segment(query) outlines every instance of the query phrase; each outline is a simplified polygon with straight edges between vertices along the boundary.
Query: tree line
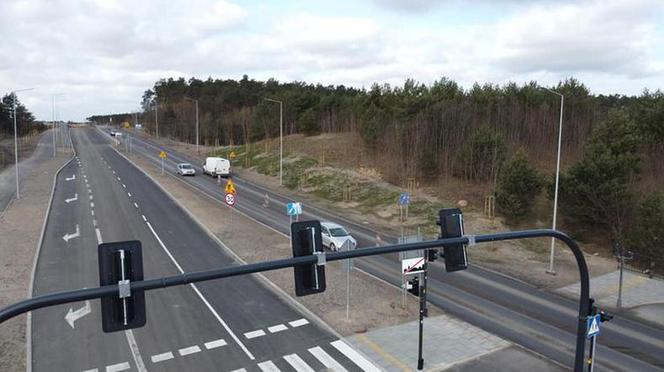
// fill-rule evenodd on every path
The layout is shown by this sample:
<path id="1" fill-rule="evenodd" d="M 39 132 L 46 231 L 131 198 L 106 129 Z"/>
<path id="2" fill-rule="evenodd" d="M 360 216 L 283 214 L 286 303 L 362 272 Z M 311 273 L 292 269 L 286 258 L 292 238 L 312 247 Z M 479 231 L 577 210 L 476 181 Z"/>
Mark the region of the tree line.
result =
<path id="1" fill-rule="evenodd" d="M 18 135 L 21 136 L 26 135 L 34 130 L 42 130 L 46 128 L 40 123 L 36 122 L 34 116 L 18 99 L 15 94 L 10 93 L 3 96 L 0 106 L 0 137 L 13 135 L 14 131 L 14 110 L 13 108 L 14 100 L 16 100 L 16 120 Z"/>
<path id="2" fill-rule="evenodd" d="M 560 97 L 542 88 L 537 82 L 475 85 L 466 90 L 451 79 L 441 78 L 428 86 L 409 79 L 401 86 L 375 84 L 368 89 L 297 82 L 259 81 L 244 76 L 240 79 L 161 79 L 143 93 L 140 120 L 146 130 L 155 133 L 155 114 L 159 123 L 159 136 L 195 143 L 195 99 L 199 105 L 201 144 L 212 146 L 250 143 L 279 135 L 279 105 L 265 98 L 283 101 L 284 134 L 312 134 L 354 131 L 360 135 L 373 163 L 388 181 L 400 184 L 407 178 L 417 178 L 423 181 L 451 177 L 486 186 L 486 193 L 495 194 L 499 210 L 509 218 L 518 220 L 529 215 L 533 199 L 545 189 L 550 195 L 553 187 L 560 104 Z M 664 94 L 646 91 L 637 96 L 591 94 L 586 85 L 571 77 L 550 88 L 565 96 L 562 143 L 563 171 L 560 188 L 561 206 L 567 213 L 565 218 L 606 229 L 613 238 L 627 241 L 644 215 L 657 219 L 660 186 L 664 180 Z M 129 113 L 113 118 L 113 123 L 132 120 Z M 93 121 L 108 122 L 109 116 L 94 116 Z"/>

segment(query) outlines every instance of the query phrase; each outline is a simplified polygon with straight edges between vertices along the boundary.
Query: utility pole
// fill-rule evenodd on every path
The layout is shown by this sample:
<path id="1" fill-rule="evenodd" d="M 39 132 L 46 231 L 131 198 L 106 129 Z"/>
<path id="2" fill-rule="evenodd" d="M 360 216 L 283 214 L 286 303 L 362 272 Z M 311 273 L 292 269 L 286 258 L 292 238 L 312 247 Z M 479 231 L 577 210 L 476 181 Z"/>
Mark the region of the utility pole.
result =
<path id="1" fill-rule="evenodd" d="M 28 89 L 23 89 L 12 91 L 11 93 L 13 100 L 13 113 L 14 135 L 15 162 L 16 193 L 16 199 L 20 199 L 19 175 L 18 154 L 18 137 L 17 124 L 16 103 L 17 97 L 16 93 L 20 92 L 25 91 L 33 90 L 35 88 L 26 88 Z"/>
<path id="2" fill-rule="evenodd" d="M 283 185 L 283 102 L 281 101 L 268 98 L 265 98 L 265 100 L 276 103 L 278 103 L 280 108 L 280 126 L 279 124 L 280 130 L 280 156 L 279 175 L 280 185 Z"/>

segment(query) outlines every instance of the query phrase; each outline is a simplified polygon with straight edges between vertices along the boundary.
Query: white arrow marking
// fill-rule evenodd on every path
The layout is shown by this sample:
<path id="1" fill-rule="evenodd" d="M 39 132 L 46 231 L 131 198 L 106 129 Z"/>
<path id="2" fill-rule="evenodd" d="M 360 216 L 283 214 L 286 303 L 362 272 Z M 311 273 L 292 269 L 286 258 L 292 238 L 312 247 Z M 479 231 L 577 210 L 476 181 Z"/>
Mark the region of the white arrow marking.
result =
<path id="1" fill-rule="evenodd" d="M 65 203 L 69 203 L 73 201 L 76 201 L 78 199 L 78 195 L 76 192 L 73 198 L 71 198 L 65 199 Z"/>
<path id="2" fill-rule="evenodd" d="M 75 180 L 76 178 L 76 177 L 74 173 L 71 177 L 67 178 L 64 179 L 67 181 Z"/>
<path id="3" fill-rule="evenodd" d="M 71 307 L 66 315 L 65 319 L 69 325 L 73 328 L 75 328 L 74 323 L 77 320 L 81 318 L 90 313 L 91 313 L 91 308 L 89 300 L 86 300 L 86 302 L 85 306 L 81 308 L 74 311 Z"/>
<path id="4" fill-rule="evenodd" d="M 62 237 L 65 242 L 68 242 L 68 240 L 78 237 L 79 237 L 80 233 L 79 225 L 77 223 L 76 228 L 76 232 L 72 234 L 66 234 Z"/>

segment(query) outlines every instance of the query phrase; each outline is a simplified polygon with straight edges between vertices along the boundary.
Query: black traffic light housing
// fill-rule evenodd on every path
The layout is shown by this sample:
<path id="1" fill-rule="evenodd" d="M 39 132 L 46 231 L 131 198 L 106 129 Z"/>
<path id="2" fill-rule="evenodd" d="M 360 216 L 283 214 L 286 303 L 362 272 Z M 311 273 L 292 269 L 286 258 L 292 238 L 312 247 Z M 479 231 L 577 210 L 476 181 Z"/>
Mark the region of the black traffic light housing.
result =
<path id="1" fill-rule="evenodd" d="M 439 219 L 437 223 L 441 228 L 440 239 L 462 237 L 464 233 L 463 219 L 461 210 L 457 208 L 446 208 L 439 211 Z M 468 265 L 466 246 L 464 243 L 451 246 L 444 246 L 443 251 L 445 262 L 446 271 L 449 272 L 463 270 L 467 269 Z"/>
<path id="2" fill-rule="evenodd" d="M 439 250 L 434 248 L 431 248 L 426 251 L 427 253 L 427 261 L 430 262 L 434 262 L 439 256 Z"/>
<path id="3" fill-rule="evenodd" d="M 304 221 L 291 224 L 291 239 L 292 243 L 293 257 L 305 256 L 319 253 L 324 254 L 322 243 L 321 225 L 319 221 Z M 324 264 L 315 264 L 298 265 L 294 267 L 295 291 L 297 296 L 304 296 L 324 292 L 326 288 L 325 272 L 325 268 Z"/>
<path id="4" fill-rule="evenodd" d="M 146 323 L 145 295 L 143 291 L 131 291 L 130 282 L 143 281 L 142 250 L 140 241 L 124 241 L 122 242 L 102 243 L 98 247 L 99 280 L 100 286 L 111 285 L 119 285 L 120 289 L 116 294 L 101 298 L 102 326 L 105 333 L 143 327 Z"/>
<path id="5" fill-rule="evenodd" d="M 410 285 L 410 288 L 407 288 L 408 292 L 416 296 L 419 296 L 420 291 L 420 287 L 419 280 L 418 276 L 414 276 L 410 281 L 409 279 L 406 286 Z"/>

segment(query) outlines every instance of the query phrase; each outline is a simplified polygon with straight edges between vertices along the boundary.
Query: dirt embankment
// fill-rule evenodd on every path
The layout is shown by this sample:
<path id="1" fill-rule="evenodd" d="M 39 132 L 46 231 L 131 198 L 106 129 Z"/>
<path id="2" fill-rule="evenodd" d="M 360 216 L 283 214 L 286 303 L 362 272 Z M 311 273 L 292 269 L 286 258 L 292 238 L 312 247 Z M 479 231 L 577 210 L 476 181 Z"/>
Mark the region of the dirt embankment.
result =
<path id="1" fill-rule="evenodd" d="M 21 199 L 14 201 L 0 218 L 0 302 L 1 308 L 26 298 L 32 271 L 34 256 L 41 233 L 43 220 L 47 210 L 52 188 L 54 174 L 68 158 L 60 157 L 44 161 L 34 168 L 22 182 Z M 25 370 L 26 334 L 26 317 L 22 315 L 0 324 L 0 371 L 16 371 Z"/>

